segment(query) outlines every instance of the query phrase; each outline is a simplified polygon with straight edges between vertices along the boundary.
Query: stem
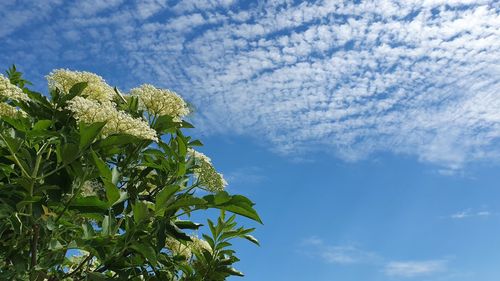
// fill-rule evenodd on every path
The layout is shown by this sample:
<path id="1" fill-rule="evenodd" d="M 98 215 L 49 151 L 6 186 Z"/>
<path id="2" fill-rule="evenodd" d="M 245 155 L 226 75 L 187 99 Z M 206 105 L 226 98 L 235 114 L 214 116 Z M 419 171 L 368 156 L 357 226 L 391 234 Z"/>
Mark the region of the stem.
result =
<path id="1" fill-rule="evenodd" d="M 33 270 L 37 264 L 37 251 L 39 235 L 39 226 L 40 225 L 36 224 L 33 227 L 33 236 L 30 247 L 31 258 L 30 269 L 30 280 L 36 280 L 35 276 L 32 274 L 34 274 Z"/>
<path id="2" fill-rule="evenodd" d="M 70 277 L 80 271 L 84 264 L 88 262 L 94 256 L 91 254 L 88 255 L 78 266 L 75 270 L 63 276 L 62 279 L 64 279 Z"/>
<path id="3" fill-rule="evenodd" d="M 58 215 L 55 220 L 54 223 L 57 223 L 64 213 L 66 211 L 73 200 L 80 191 L 83 186 L 84 183 L 86 178 L 87 178 L 87 173 L 86 173 L 80 182 L 78 187 L 76 190 L 76 192 L 73 192 L 72 196 L 70 198 L 66 203 L 63 209 Z"/>
<path id="4" fill-rule="evenodd" d="M 56 168 L 50 172 L 44 175 L 43 177 L 47 177 L 53 174 L 54 174 L 67 166 L 73 163 L 73 161 L 77 160 L 79 158 L 83 155 L 81 152 L 80 155 L 79 153 L 72 162 L 66 163 Z M 41 178 L 36 178 L 39 179 L 43 179 Z"/>
<path id="5" fill-rule="evenodd" d="M 5 144 L 13 157 L 13 159 L 16 165 L 20 168 L 22 173 L 24 176 L 29 178 L 30 177 L 28 173 L 21 164 L 19 159 L 17 157 L 13 149 L 6 140 L 3 134 L 1 133 L 0 132 L 0 136 Z"/>
<path id="6" fill-rule="evenodd" d="M 29 188 L 29 193 L 30 197 L 33 197 L 34 193 L 34 187 L 38 173 L 42 158 L 43 151 L 45 150 L 48 144 L 49 143 L 45 143 L 40 149 L 37 153 L 37 157 L 34 168 L 32 172 L 31 178 L 31 182 Z M 33 202 L 28 205 L 29 214 L 32 215 L 33 207 Z"/>

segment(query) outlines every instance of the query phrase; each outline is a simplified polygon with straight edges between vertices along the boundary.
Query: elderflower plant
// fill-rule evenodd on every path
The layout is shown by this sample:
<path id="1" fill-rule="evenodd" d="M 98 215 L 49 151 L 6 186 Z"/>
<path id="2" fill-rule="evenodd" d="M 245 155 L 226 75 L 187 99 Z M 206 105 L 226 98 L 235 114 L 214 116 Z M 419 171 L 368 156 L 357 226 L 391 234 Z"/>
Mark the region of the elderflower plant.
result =
<path id="1" fill-rule="evenodd" d="M 21 89 L 15 85 L 11 84 L 10 80 L 2 75 L 0 73 L 0 99 L 5 99 L 17 101 L 24 101 L 28 100 L 28 96 L 24 93 L 22 89 Z"/>
<path id="2" fill-rule="evenodd" d="M 117 110 L 112 102 L 104 102 L 102 103 L 82 97 L 76 96 L 70 101 L 68 103 L 67 109 L 73 112 L 76 120 L 88 124 L 102 122 L 106 122 L 106 123 L 101 133 L 103 137 L 119 133 L 128 134 L 143 139 L 158 141 L 156 131 L 152 129 L 146 121 L 141 118 L 134 118 L 125 112 Z"/>
<path id="3" fill-rule="evenodd" d="M 63 91 L 63 93 L 68 93 L 71 88 L 76 84 L 82 82 L 88 82 L 87 86 L 81 94 L 92 100 L 103 102 L 111 101 L 115 96 L 114 89 L 106 83 L 102 77 L 93 73 L 82 71 L 71 71 L 67 69 L 58 69 L 53 71 L 46 77 L 48 81 L 49 87 L 52 90 L 57 88 Z"/>
<path id="4" fill-rule="evenodd" d="M 194 157 L 195 162 L 198 167 L 194 169 L 195 176 L 198 180 L 198 184 L 202 187 L 211 192 L 216 192 L 223 191 L 227 185 L 227 183 L 222 174 L 218 173 L 212 164 L 211 159 L 204 154 L 193 149 L 189 149 L 188 153 Z"/>
<path id="5" fill-rule="evenodd" d="M 176 121 L 180 121 L 181 118 L 189 114 L 189 110 L 185 101 L 176 93 L 167 89 L 160 89 L 149 84 L 145 84 L 130 91 L 130 95 L 138 97 L 140 107 L 148 111 L 152 115 L 156 115 L 161 116 L 165 115 L 170 116 Z"/>
<path id="6" fill-rule="evenodd" d="M 11 117 L 9 118 L 25 117 L 26 115 L 27 114 L 23 111 L 15 107 L 5 103 L 1 102 L 0 103 L 0 117 Z"/>

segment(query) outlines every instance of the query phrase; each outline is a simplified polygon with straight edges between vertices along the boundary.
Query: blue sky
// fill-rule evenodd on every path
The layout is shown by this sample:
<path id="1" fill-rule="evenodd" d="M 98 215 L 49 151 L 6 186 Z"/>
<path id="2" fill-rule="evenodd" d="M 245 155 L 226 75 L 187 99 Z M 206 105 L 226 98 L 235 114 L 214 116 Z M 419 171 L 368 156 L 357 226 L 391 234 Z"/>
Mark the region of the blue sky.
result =
<path id="1" fill-rule="evenodd" d="M 242 258 L 239 268 L 247 274 L 246 280 L 343 280 L 408 280 L 495 281 L 499 279 L 500 241 L 499 175 L 500 143 L 500 6 L 496 1 L 468 0 L 350 1 L 173 1 L 159 0 L 137 1 L 65 1 L 61 0 L 23 1 L 0 1 L 0 65 L 6 68 L 14 62 L 41 91 L 47 86 L 44 77 L 54 68 L 94 71 L 124 91 L 145 82 L 175 90 L 197 108 L 192 120 L 197 125 L 196 134 L 205 140 L 207 153 L 230 182 L 229 190 L 248 195 L 255 201 L 265 223 L 257 232 L 263 247 L 238 243 Z"/>

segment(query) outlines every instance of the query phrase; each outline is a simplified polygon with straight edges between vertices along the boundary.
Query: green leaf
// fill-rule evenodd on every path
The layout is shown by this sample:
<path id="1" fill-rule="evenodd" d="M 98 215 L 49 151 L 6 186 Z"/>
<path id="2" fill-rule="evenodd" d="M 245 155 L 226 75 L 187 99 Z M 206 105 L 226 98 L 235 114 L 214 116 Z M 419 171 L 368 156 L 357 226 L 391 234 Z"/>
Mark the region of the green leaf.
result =
<path id="1" fill-rule="evenodd" d="M 57 240 L 53 238 L 50 241 L 49 245 L 49 249 L 54 251 L 55 250 L 59 250 L 63 249 L 63 245 Z"/>
<path id="2" fill-rule="evenodd" d="M 260 243 L 259 242 L 254 236 L 250 235 L 244 235 L 243 237 L 249 241 L 259 246 L 260 246 Z"/>
<path id="3" fill-rule="evenodd" d="M 178 125 L 178 123 L 173 122 L 172 117 L 167 115 L 163 115 L 165 116 L 159 116 L 154 125 L 154 129 L 161 132 L 170 129 L 175 129 Z"/>
<path id="4" fill-rule="evenodd" d="M 173 237 L 176 238 L 180 240 L 188 241 L 192 241 L 191 237 L 186 234 L 179 228 L 173 223 L 170 221 L 165 225 L 167 233 Z"/>
<path id="5" fill-rule="evenodd" d="M 157 239 L 156 250 L 158 253 L 164 248 L 166 239 L 166 221 L 164 220 L 160 220 L 158 221 L 157 222 Z"/>
<path id="6" fill-rule="evenodd" d="M 106 180 L 112 181 L 112 173 L 107 164 L 93 151 L 91 152 L 94 163 L 98 169 L 102 178 Z"/>
<path id="7" fill-rule="evenodd" d="M 207 201 L 201 198 L 198 198 L 190 196 L 185 196 L 175 201 L 165 209 L 168 211 L 171 210 L 178 210 L 179 208 L 192 207 L 206 208 L 207 206 L 206 205 Z"/>
<path id="8" fill-rule="evenodd" d="M 192 146 L 203 146 L 203 143 L 199 140 L 194 140 L 188 143 L 190 144 L 187 145 Z"/>
<path id="9" fill-rule="evenodd" d="M 262 224 L 262 221 L 255 210 L 250 206 L 246 206 L 244 205 L 240 206 L 236 205 L 232 205 L 228 204 L 230 205 L 215 206 L 215 208 L 221 209 L 249 218 Z"/>
<path id="10" fill-rule="evenodd" d="M 144 243 L 134 242 L 130 247 L 138 252 L 154 266 L 157 266 L 157 258 L 156 253 L 154 249 L 150 244 Z"/>
<path id="11" fill-rule="evenodd" d="M 93 226 L 88 222 L 82 224 L 83 234 L 83 239 L 91 239 L 95 236 L 95 232 Z"/>
<path id="12" fill-rule="evenodd" d="M 106 149 L 113 148 L 128 144 L 137 143 L 143 141 L 142 139 L 126 134 L 117 134 L 106 137 L 106 138 L 101 140 L 95 144 L 95 148 L 96 147 L 100 149 Z"/>
<path id="13" fill-rule="evenodd" d="M 111 235 L 115 233 L 113 233 L 114 225 L 114 218 L 107 215 L 105 215 L 103 220 L 102 223 L 102 234 L 105 236 Z"/>
<path id="14" fill-rule="evenodd" d="M 181 124 L 183 128 L 195 128 L 192 124 L 188 122 L 183 120 Z"/>
<path id="15" fill-rule="evenodd" d="M 167 202 L 172 196 L 174 194 L 178 191 L 181 187 L 177 185 L 172 185 L 164 187 L 156 196 L 156 199 L 155 210 L 157 214 L 161 215 L 163 214 L 162 210 L 165 210 L 167 206 Z"/>
<path id="16" fill-rule="evenodd" d="M 178 149 L 178 153 L 180 157 L 184 157 L 186 155 L 187 151 L 187 146 L 183 137 L 179 136 L 177 136 L 176 141 L 177 139 Z"/>
<path id="17" fill-rule="evenodd" d="M 108 280 L 108 277 L 104 274 L 96 272 L 87 272 L 87 279 L 85 280 L 92 281 L 103 281 Z"/>
<path id="18" fill-rule="evenodd" d="M 23 143 L 22 140 L 15 138 L 12 137 L 7 135 L 2 132 L 1 134 L 0 132 L 1 139 L 5 144 L 8 148 L 11 153 L 15 153 L 18 151 L 22 144 Z"/>
<path id="19" fill-rule="evenodd" d="M 62 161 L 64 164 L 68 164 L 74 161 L 79 156 L 78 151 L 79 153 L 78 145 L 72 143 L 68 143 L 63 147 L 62 154 Z"/>
<path id="20" fill-rule="evenodd" d="M 182 229 L 189 229 L 196 230 L 203 226 L 202 224 L 191 222 L 193 221 L 180 220 L 178 220 L 173 223 L 179 228 Z"/>
<path id="21" fill-rule="evenodd" d="M 99 134 L 106 123 L 104 122 L 100 122 L 96 123 L 93 123 L 89 125 L 84 124 L 86 123 L 81 123 L 79 124 L 80 128 L 80 136 L 79 149 L 82 150 L 91 144 L 96 138 Z"/>
<path id="22" fill-rule="evenodd" d="M 223 192 L 219 192 L 214 195 L 214 202 L 216 205 L 220 205 L 228 202 L 233 198 L 225 191 L 221 191 Z"/>
<path id="23" fill-rule="evenodd" d="M 120 199 L 120 192 L 118 188 L 111 182 L 107 180 L 103 180 L 105 190 L 106 194 L 106 198 L 108 202 L 108 205 L 111 206 Z"/>
<path id="24" fill-rule="evenodd" d="M 140 201 L 137 201 L 132 207 L 133 211 L 134 221 L 138 224 L 144 220 L 148 218 L 149 214 L 148 208 L 146 204 Z"/>
<path id="25" fill-rule="evenodd" d="M 29 204 L 35 203 L 41 200 L 42 197 L 40 196 L 34 196 L 32 197 L 28 197 L 24 199 L 24 200 L 17 203 L 16 206 L 17 210 L 21 210 L 21 208 Z"/>
<path id="26" fill-rule="evenodd" d="M 209 206 L 215 208 L 232 212 L 239 215 L 249 218 L 258 222 L 262 224 L 262 222 L 256 211 L 252 208 L 253 204 L 250 200 L 243 196 L 239 195 L 231 196 L 231 199 L 229 201 L 225 201 L 227 198 L 223 195 L 218 194 L 223 194 L 222 192 L 215 195 L 209 195 L 202 197 L 207 201 Z M 224 196 L 217 200 L 217 195 Z M 223 202 L 225 203 L 218 203 Z"/>
<path id="27" fill-rule="evenodd" d="M 228 267 L 224 269 L 224 271 L 234 276 L 238 276 L 243 277 L 244 275 L 243 273 L 239 271 L 232 267 Z"/>
<path id="28" fill-rule="evenodd" d="M 82 212 L 97 213 L 101 213 L 108 210 L 108 203 L 107 203 L 103 201 L 99 200 L 99 198 L 94 196 L 89 196 L 91 197 L 76 198 L 70 203 L 69 208 L 70 209 L 74 209 L 78 210 Z"/>
<path id="29" fill-rule="evenodd" d="M 52 124 L 52 120 L 39 120 L 34 124 L 33 129 L 35 131 L 43 131 L 48 129 Z"/>
<path id="30" fill-rule="evenodd" d="M 146 243 L 144 243 L 134 242 L 130 247 L 138 252 L 146 259 L 150 262 L 152 266 L 154 266 L 158 265 L 158 259 L 156 256 L 156 252 L 154 248 L 150 245 Z"/>
<path id="31" fill-rule="evenodd" d="M 71 89 L 68 91 L 70 92 L 61 96 L 57 103 L 59 106 L 63 106 L 66 102 L 74 98 L 75 96 L 80 95 L 87 86 L 89 84 L 86 82 L 81 82 L 73 85 Z"/>
<path id="32" fill-rule="evenodd" d="M 116 166 L 114 168 L 113 166 L 112 173 L 112 182 L 114 185 L 118 184 L 118 183 L 120 179 L 120 175 L 121 175 Z"/>

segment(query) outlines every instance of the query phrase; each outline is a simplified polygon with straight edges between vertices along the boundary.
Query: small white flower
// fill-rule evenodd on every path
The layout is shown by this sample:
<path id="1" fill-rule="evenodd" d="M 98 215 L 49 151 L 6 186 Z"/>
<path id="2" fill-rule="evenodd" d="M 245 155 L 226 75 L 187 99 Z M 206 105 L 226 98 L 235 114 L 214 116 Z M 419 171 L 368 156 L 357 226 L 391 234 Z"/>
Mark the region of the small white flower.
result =
<path id="1" fill-rule="evenodd" d="M 162 116 L 165 115 L 173 117 L 174 120 L 179 121 L 183 117 L 190 113 L 185 101 L 176 93 L 167 89 L 160 89 L 148 84 L 145 84 L 130 91 L 130 95 L 138 97 L 140 108 L 147 110 L 150 114 Z"/>
<path id="2" fill-rule="evenodd" d="M 148 123 L 141 118 L 134 118 L 125 112 L 117 110 L 112 102 L 100 102 L 77 96 L 68 102 L 67 109 L 73 112 L 75 119 L 86 124 L 90 124 L 100 122 L 106 122 L 106 124 L 101 132 L 103 137 L 119 133 L 128 134 L 143 139 L 158 141 L 156 131 L 150 127 Z"/>
<path id="3" fill-rule="evenodd" d="M 191 245 L 193 250 L 198 251 L 196 252 L 202 253 L 204 249 L 205 250 L 211 253 L 213 252 L 213 251 L 209 243 L 206 241 L 195 236 L 190 236 L 192 240 Z"/>
<path id="4" fill-rule="evenodd" d="M 209 157 L 202 153 L 190 148 L 187 154 L 191 154 L 193 158 L 194 157 L 196 165 L 198 166 L 194 171 L 195 175 L 198 180 L 199 185 L 203 187 L 207 190 L 213 192 L 223 191 L 227 184 L 227 183 L 222 174 L 218 173 L 213 166 Z"/>
<path id="5" fill-rule="evenodd" d="M 9 105 L 5 103 L 0 102 L 0 116 L 3 117 L 17 118 L 22 116 L 23 117 L 27 116 L 25 112 L 13 106 Z"/>
<path id="6" fill-rule="evenodd" d="M 80 190 L 80 193 L 83 197 L 96 196 L 98 191 L 103 189 L 103 187 L 101 183 L 96 180 L 90 180 L 84 182 Z"/>
<path id="7" fill-rule="evenodd" d="M 187 242 L 185 242 L 186 244 L 183 243 L 178 240 L 171 237 L 167 237 L 165 242 L 165 246 L 170 250 L 173 255 L 177 255 L 182 256 L 187 260 L 191 259 L 192 255 L 192 252 L 190 248 L 187 244 Z"/>
<path id="8" fill-rule="evenodd" d="M 11 84 L 9 79 L 0 74 L 0 98 L 2 97 L 8 99 L 18 101 L 24 101 L 29 99 L 27 95 L 20 88 L 15 85 Z"/>
<path id="9" fill-rule="evenodd" d="M 82 82 L 86 82 L 88 83 L 87 87 L 83 90 L 82 94 L 88 98 L 97 101 L 104 102 L 113 100 L 115 93 L 112 87 L 108 85 L 102 77 L 93 73 L 82 71 L 72 71 L 65 69 L 58 69 L 51 72 L 47 77 L 49 87 L 51 90 L 58 88 L 64 92 L 62 93 L 68 93 L 71 88 L 76 84 Z"/>

